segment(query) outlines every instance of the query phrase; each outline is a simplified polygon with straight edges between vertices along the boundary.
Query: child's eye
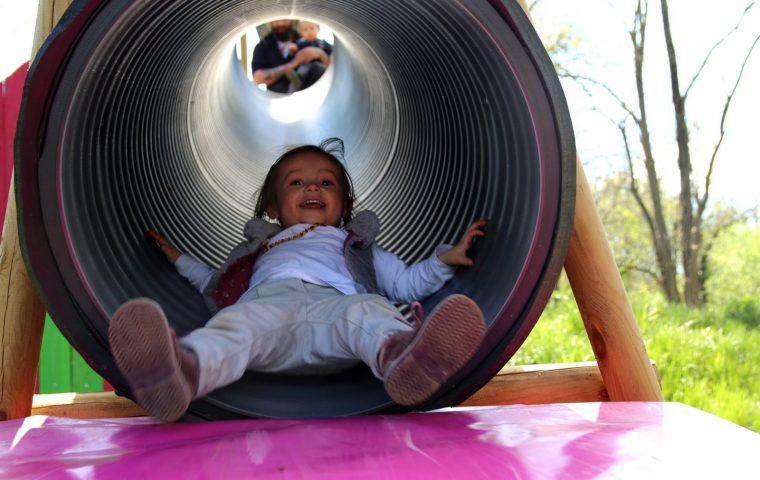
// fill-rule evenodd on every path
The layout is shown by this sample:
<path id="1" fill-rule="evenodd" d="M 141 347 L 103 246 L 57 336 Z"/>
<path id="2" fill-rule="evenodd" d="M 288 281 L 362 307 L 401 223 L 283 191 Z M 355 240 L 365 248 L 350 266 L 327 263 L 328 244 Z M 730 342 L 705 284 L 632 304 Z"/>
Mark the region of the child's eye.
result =
<path id="1" fill-rule="evenodd" d="M 333 182 L 330 180 L 323 180 L 321 183 L 322 186 L 329 186 L 333 185 Z"/>
<path id="2" fill-rule="evenodd" d="M 290 184 L 294 186 L 300 186 L 302 185 L 302 181 L 297 179 L 291 181 Z"/>

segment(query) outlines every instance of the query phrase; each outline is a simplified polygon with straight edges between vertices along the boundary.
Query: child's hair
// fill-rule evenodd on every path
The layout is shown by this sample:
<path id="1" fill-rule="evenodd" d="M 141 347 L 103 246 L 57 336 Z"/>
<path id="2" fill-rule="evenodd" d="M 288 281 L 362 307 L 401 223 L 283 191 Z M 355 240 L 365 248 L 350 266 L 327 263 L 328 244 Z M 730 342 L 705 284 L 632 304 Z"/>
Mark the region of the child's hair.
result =
<path id="1" fill-rule="evenodd" d="M 312 152 L 320 154 L 333 161 L 339 169 L 339 175 L 338 182 L 344 194 L 344 204 L 348 206 L 342 220 L 344 224 L 351 220 L 355 195 L 352 179 L 344 165 L 344 143 L 340 138 L 332 137 L 323 140 L 319 145 L 308 144 L 291 148 L 281 155 L 270 168 L 266 176 L 257 198 L 254 215 L 257 218 L 263 218 L 269 207 L 277 202 L 275 183 L 279 167 L 287 160 L 305 152 Z"/>

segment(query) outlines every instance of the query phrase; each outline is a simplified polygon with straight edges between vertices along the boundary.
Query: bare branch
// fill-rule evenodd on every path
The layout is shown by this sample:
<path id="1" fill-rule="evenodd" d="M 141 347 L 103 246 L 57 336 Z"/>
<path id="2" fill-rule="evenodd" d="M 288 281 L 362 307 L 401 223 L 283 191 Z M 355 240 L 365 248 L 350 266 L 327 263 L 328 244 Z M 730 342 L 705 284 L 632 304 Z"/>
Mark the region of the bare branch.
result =
<path id="1" fill-rule="evenodd" d="M 760 40 L 760 34 L 753 42 L 743 61 L 738 75 L 731 91 L 728 95 L 724 106 L 721 118 L 719 136 L 710 159 L 708 170 L 705 178 L 704 191 L 703 195 L 701 199 L 697 199 L 698 203 L 698 208 L 697 217 L 700 219 L 706 207 L 709 196 L 709 191 L 711 184 L 711 177 L 713 172 L 715 161 L 725 135 L 725 121 L 734 95 L 741 81 L 747 63 L 754 49 Z"/>
<path id="2" fill-rule="evenodd" d="M 619 264 L 618 266 L 622 272 L 631 271 L 635 271 L 649 276 L 653 278 L 658 284 L 661 282 L 661 278 L 659 277 L 657 272 L 644 268 L 634 264 L 630 264 L 624 263 L 626 264 Z"/>
<path id="3" fill-rule="evenodd" d="M 691 80 L 683 95 L 684 99 L 687 98 L 690 91 L 705 67 L 715 50 L 736 31 L 737 31 L 749 10 L 754 7 L 756 1 L 754 1 L 746 7 L 739 19 L 732 29 L 730 30 L 712 46 L 703 60 L 699 68 Z"/>
<path id="4" fill-rule="evenodd" d="M 639 206 L 652 232 L 656 231 L 652 216 L 641 196 L 634 172 L 632 156 L 624 122 L 619 122 L 618 127 L 622 136 L 624 144 L 628 168 L 629 184 L 629 188 L 636 202 Z"/>
<path id="5" fill-rule="evenodd" d="M 615 91 L 607 84 L 590 77 L 572 73 L 566 70 L 562 70 L 560 76 L 574 80 L 580 85 L 589 96 L 593 96 L 592 93 L 583 83 L 586 82 L 593 84 L 603 89 L 618 102 L 619 106 L 633 118 L 638 122 L 639 118 L 636 114 L 627 104 L 623 99 L 619 97 Z"/>

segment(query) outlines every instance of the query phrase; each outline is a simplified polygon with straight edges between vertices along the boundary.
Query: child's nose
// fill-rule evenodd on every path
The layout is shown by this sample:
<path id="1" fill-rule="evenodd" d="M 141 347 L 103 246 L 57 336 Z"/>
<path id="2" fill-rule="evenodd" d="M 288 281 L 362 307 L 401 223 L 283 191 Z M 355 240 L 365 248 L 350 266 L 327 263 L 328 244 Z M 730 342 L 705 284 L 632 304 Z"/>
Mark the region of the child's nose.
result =
<path id="1" fill-rule="evenodd" d="M 318 181 L 312 181 L 307 183 L 306 188 L 308 191 L 312 191 L 317 190 L 320 188 L 319 183 Z"/>

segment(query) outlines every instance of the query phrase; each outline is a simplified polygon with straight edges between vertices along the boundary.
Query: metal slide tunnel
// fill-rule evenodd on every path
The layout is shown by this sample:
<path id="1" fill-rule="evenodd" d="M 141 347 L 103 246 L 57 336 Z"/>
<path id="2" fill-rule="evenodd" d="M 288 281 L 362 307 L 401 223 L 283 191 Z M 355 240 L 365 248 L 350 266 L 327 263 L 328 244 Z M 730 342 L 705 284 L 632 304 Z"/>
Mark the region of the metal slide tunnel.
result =
<path id="1" fill-rule="evenodd" d="M 563 264 L 572 223 L 575 189 L 575 152 L 571 121 L 557 75 L 531 24 L 515 1 L 330 0 L 276 1 L 234 0 L 78 0 L 73 3 L 36 57 L 28 76 L 16 145 L 16 188 L 24 253 L 33 281 L 57 325 L 90 365 L 124 395 L 131 394 L 110 356 L 106 335 L 109 316 L 125 300 L 142 295 L 157 300 L 180 335 L 202 325 L 210 317 L 200 296 L 144 237 L 150 227 L 164 232 L 181 250 L 215 266 L 242 237 L 242 226 L 253 214 L 254 196 L 271 162 L 288 147 L 337 135 L 345 141 L 347 165 L 356 185 L 359 209 L 373 209 L 383 221 L 380 244 L 412 263 L 430 254 L 438 243 L 456 241 L 474 218 L 489 218 L 488 234 L 474 248 L 475 267 L 460 270 L 444 289 L 423 303 L 427 311 L 449 293 L 463 293 L 477 300 L 489 323 L 487 339 L 478 356 L 423 409 L 455 405 L 487 383 L 520 346 L 544 308 Z M 246 417 L 305 417 L 403 411 L 388 399 L 381 385 L 364 366 L 337 375 L 308 377 L 248 374 L 241 380 L 192 404 L 190 416 L 206 419 Z M 336 34 L 332 66 L 314 87 L 290 96 L 267 93 L 247 80 L 235 52 L 235 43 L 245 29 L 281 17 L 306 18 L 330 26 Z"/>

